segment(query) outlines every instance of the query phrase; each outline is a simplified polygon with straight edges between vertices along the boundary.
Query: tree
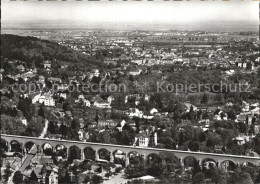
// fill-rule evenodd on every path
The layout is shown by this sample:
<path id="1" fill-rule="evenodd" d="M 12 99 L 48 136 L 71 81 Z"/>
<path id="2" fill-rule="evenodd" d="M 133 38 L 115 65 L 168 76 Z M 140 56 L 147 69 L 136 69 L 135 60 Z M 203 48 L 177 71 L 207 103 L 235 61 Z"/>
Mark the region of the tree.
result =
<path id="1" fill-rule="evenodd" d="M 35 172 L 34 173 L 34 169 L 31 173 L 31 174 L 29 179 L 30 183 L 38 183 L 38 178 Z"/>
<path id="2" fill-rule="evenodd" d="M 251 177 L 249 173 L 245 172 L 232 172 L 230 177 L 228 181 L 230 182 L 228 183 L 243 184 L 254 184 L 254 182 L 253 182 Z"/>
<path id="3" fill-rule="evenodd" d="M 200 184 L 204 182 L 205 178 L 205 174 L 201 172 L 200 172 L 196 174 L 195 175 L 193 178 L 193 183 L 196 184 Z"/>
<path id="4" fill-rule="evenodd" d="M 204 93 L 201 99 L 201 103 L 206 103 L 204 104 L 208 103 L 208 97 L 206 93 Z"/>
<path id="5" fill-rule="evenodd" d="M 48 127 L 48 132 L 51 134 L 55 133 L 54 132 L 54 127 L 55 129 L 54 122 L 52 121 L 50 121 Z"/>
<path id="6" fill-rule="evenodd" d="M 63 124 L 63 121 L 59 129 L 59 131 L 62 135 L 62 137 L 66 137 L 67 133 L 67 126 Z"/>
<path id="7" fill-rule="evenodd" d="M 12 171 L 10 163 L 7 163 L 6 168 L 4 172 L 4 173 L 3 177 L 5 181 L 8 181 L 9 177 L 12 175 Z"/>
<path id="8" fill-rule="evenodd" d="M 87 183 L 91 181 L 90 177 L 87 175 L 84 180 L 84 183 Z"/>
<path id="9" fill-rule="evenodd" d="M 44 118 L 45 118 L 44 108 L 43 105 L 41 105 L 39 111 L 38 110 L 38 115 Z"/>
<path id="10" fill-rule="evenodd" d="M 101 176 L 95 175 L 92 177 L 92 181 L 94 184 L 98 184 L 103 182 L 103 178 Z"/>
<path id="11" fill-rule="evenodd" d="M 215 167 L 212 167 L 208 172 L 207 174 L 212 180 L 214 182 L 217 184 L 225 184 L 229 182 L 227 182 L 228 178 L 228 174 L 224 169 Z"/>
<path id="12" fill-rule="evenodd" d="M 229 112 L 228 110 L 228 118 L 232 120 L 235 120 L 236 118 L 236 114 L 234 110 L 232 108 Z"/>
<path id="13" fill-rule="evenodd" d="M 16 184 L 20 184 L 24 183 L 23 177 L 23 173 L 22 175 L 21 171 L 16 171 L 13 177 L 13 183 Z"/>
<path id="14" fill-rule="evenodd" d="M 97 110 L 96 113 L 94 121 L 95 120 L 98 124 L 99 119 L 99 115 Z"/>
<path id="15" fill-rule="evenodd" d="M 179 137 L 179 142 L 178 143 L 180 146 L 183 145 L 183 144 L 185 141 L 184 137 L 183 132 L 180 132 Z"/>
<path id="16" fill-rule="evenodd" d="M 133 178 L 144 176 L 146 173 L 146 168 L 144 164 L 137 164 L 133 165 L 128 165 L 125 170 L 125 176 L 130 179 Z"/>

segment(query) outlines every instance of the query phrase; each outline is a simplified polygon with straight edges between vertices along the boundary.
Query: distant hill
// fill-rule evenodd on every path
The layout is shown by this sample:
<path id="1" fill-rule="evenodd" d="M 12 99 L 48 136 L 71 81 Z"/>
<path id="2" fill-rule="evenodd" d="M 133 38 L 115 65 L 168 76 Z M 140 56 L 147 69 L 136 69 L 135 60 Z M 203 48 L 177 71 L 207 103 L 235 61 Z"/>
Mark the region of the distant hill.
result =
<path id="1" fill-rule="evenodd" d="M 44 40 L 39 39 L 35 37 L 23 37 L 15 35 L 3 34 L 1 37 L 1 55 L 3 58 L 14 59 L 20 60 L 26 62 L 27 66 L 30 66 L 34 62 L 37 67 L 42 66 L 42 61 L 46 59 L 55 60 L 62 62 L 66 62 L 82 64 L 90 68 L 101 67 L 102 63 L 95 58 L 83 54 L 66 47 L 50 41 Z"/>

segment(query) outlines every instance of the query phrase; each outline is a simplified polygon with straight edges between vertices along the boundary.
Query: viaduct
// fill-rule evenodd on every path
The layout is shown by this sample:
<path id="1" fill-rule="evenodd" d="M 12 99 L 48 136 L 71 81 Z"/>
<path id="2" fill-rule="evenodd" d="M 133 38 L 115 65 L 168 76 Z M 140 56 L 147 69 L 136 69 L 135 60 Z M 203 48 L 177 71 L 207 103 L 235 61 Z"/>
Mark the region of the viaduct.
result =
<path id="1" fill-rule="evenodd" d="M 71 147 L 77 147 L 81 152 L 81 158 L 78 158 L 84 160 L 87 156 L 84 150 L 89 148 L 94 151 L 95 156 L 95 160 L 101 160 L 99 151 L 104 149 L 108 151 L 110 155 L 109 161 L 113 162 L 115 158 L 114 153 L 119 150 L 122 152 L 125 157 L 125 165 L 129 165 L 129 161 L 130 155 L 134 153 L 139 155 L 146 159 L 150 159 L 151 155 L 157 155 L 161 152 L 169 152 L 173 153 L 179 159 L 181 164 L 184 165 L 185 159 L 190 158 L 196 159 L 201 166 L 207 160 L 214 162 L 216 166 L 224 168 L 225 162 L 230 162 L 236 165 L 245 164 L 252 164 L 260 167 L 260 157 L 241 156 L 237 155 L 219 154 L 214 153 L 198 152 L 175 150 L 152 148 L 137 147 L 118 145 L 98 143 L 86 142 L 74 141 L 64 140 L 50 139 L 31 137 L 13 135 L 1 134 L 1 139 L 5 140 L 9 151 L 11 151 L 11 143 L 14 141 L 20 144 L 23 151 L 26 150 L 26 144 L 31 143 L 35 144 L 39 152 L 42 152 L 44 145 L 49 144 L 53 150 L 57 148 L 57 146 L 61 146 L 67 150 L 67 155 L 69 154 Z"/>

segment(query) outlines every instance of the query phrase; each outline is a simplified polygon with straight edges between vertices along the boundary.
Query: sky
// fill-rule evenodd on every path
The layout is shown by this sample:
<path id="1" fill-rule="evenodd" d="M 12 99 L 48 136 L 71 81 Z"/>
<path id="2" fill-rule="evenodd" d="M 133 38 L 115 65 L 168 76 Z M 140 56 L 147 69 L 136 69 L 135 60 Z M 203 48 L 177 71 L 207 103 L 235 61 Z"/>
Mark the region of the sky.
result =
<path id="1" fill-rule="evenodd" d="M 66 21 L 78 21 L 82 23 L 112 22 L 117 23 L 176 23 L 191 24 L 207 22 L 222 21 L 234 21 L 255 22 L 259 22 L 259 2 L 251 0 L 246 0 L 242 1 L 238 0 L 232 0 L 228 1 L 216 0 L 201 1 L 197 0 L 185 1 L 164 1 L 162 0 L 148 1 L 85 1 L 87 0 L 79 1 L 74 0 L 64 1 L 59 0 L 53 1 L 37 1 L 33 0 L 27 1 L 14 1 L 2 0 L 1 10 L 1 16 L 2 22 L 13 21 L 21 22 L 26 21 L 38 22 L 43 21 L 57 21 L 61 20 Z"/>

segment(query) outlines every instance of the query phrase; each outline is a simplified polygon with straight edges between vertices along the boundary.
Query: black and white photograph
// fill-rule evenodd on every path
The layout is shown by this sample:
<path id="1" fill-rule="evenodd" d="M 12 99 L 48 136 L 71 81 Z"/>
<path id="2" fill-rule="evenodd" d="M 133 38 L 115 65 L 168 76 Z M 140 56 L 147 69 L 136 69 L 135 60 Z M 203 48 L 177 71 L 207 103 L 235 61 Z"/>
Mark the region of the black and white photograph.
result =
<path id="1" fill-rule="evenodd" d="M 0 66 L 1 130 L 0 160 L 1 168 L 0 184 L 260 184 L 260 47 L 259 36 L 260 0 L 1 0 L 1 61 Z"/>

